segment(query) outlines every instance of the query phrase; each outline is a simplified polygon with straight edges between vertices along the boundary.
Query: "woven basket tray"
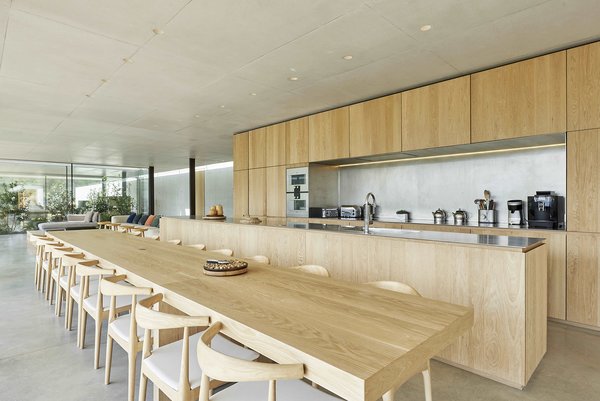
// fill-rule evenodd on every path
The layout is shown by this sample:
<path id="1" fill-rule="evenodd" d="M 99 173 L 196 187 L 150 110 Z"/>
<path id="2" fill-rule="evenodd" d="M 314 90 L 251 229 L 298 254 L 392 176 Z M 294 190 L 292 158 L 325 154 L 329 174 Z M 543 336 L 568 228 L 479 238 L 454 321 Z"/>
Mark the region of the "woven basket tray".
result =
<path id="1" fill-rule="evenodd" d="M 212 276 L 233 276 L 243 274 L 247 272 L 248 263 L 238 260 L 228 260 L 228 263 L 217 263 L 209 261 L 206 262 L 203 268 L 204 274 Z"/>

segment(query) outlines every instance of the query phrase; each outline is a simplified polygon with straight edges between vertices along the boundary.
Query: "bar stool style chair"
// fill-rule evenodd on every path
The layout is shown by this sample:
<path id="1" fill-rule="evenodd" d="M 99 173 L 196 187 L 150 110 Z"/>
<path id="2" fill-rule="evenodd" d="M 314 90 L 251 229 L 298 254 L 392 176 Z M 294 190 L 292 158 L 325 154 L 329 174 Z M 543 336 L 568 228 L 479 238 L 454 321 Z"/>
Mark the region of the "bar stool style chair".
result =
<path id="1" fill-rule="evenodd" d="M 222 327 L 221 322 L 216 322 L 203 333 L 197 347 L 197 354 L 198 362 L 202 370 L 199 401 L 276 401 L 276 394 L 286 401 L 340 401 L 340 399 L 314 388 L 300 379 L 304 377 L 304 364 L 273 364 L 241 360 L 225 355 L 210 347 L 211 340 L 218 334 Z M 223 382 L 238 382 L 210 397 L 210 380 L 217 380 Z"/>
<path id="2" fill-rule="evenodd" d="M 318 275 L 324 277 L 330 277 L 329 271 L 324 267 L 319 265 L 301 265 L 297 266 L 289 267 L 289 269 L 291 269 L 299 271 L 306 273 Z"/>
<path id="3" fill-rule="evenodd" d="M 383 289 L 416 296 L 421 296 L 417 290 L 411 286 L 402 282 L 390 281 L 377 281 L 366 283 L 369 285 Z M 428 360 L 425 367 L 423 368 L 422 372 L 424 384 L 425 397 L 426 401 L 432 401 L 431 377 L 430 372 L 430 361 Z M 383 401 L 393 401 L 395 393 L 397 389 L 393 388 L 382 396 Z"/>
<path id="4" fill-rule="evenodd" d="M 192 244 L 188 245 L 185 246 L 193 248 L 200 250 L 206 250 L 206 245 L 204 244 Z"/>
<path id="5" fill-rule="evenodd" d="M 178 245 L 182 245 L 182 241 L 179 239 L 175 239 L 171 240 L 167 240 L 166 242 L 171 244 Z"/>
<path id="6" fill-rule="evenodd" d="M 270 263 L 270 261 L 268 257 L 261 255 L 256 255 L 254 256 L 253 256 L 245 258 L 246 259 L 254 261 L 259 263 L 268 264 Z"/>
<path id="7" fill-rule="evenodd" d="M 152 292 L 152 288 L 144 288 L 121 284 L 119 282 L 126 279 L 125 275 L 103 278 L 100 283 L 100 293 L 104 296 L 110 297 L 110 306 L 108 314 L 107 344 L 106 349 L 105 378 L 105 384 L 109 385 L 112 363 L 113 340 L 127 352 L 128 356 L 128 400 L 133 401 L 136 375 L 136 365 L 137 353 L 142 350 L 142 341 L 144 330 L 137 327 L 136 314 L 137 298 L 150 296 Z M 125 296 L 130 297 L 130 313 L 118 317 L 117 308 L 117 297 L 123 297 Z"/>
<path id="8" fill-rule="evenodd" d="M 145 401 L 148 378 L 172 401 L 197 401 L 202 373 L 195 354 L 202 332 L 189 336 L 190 328 L 207 326 L 210 318 L 202 316 L 188 316 L 169 314 L 155 311 L 149 308 L 163 299 L 162 294 L 158 294 L 139 302 L 136 310 L 138 325 L 145 329 L 138 401 Z M 247 361 L 255 360 L 259 355 L 255 352 L 238 345 L 221 336 L 215 336 L 211 346 L 223 353 Z M 172 329 L 175 328 L 183 328 L 183 339 L 151 350 L 151 330 Z M 223 382 L 213 382 L 207 386 L 214 388 L 223 384 Z"/>
<path id="9" fill-rule="evenodd" d="M 211 250 L 208 251 L 221 254 L 225 256 L 229 257 L 233 256 L 233 250 L 225 248 L 221 249 Z"/>

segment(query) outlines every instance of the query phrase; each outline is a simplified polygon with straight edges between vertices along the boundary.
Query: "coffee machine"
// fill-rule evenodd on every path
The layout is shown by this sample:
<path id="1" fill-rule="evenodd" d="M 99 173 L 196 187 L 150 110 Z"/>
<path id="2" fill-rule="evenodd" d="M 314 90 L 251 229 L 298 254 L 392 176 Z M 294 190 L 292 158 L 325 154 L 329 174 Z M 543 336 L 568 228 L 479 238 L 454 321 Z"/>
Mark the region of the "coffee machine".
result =
<path id="1" fill-rule="evenodd" d="M 507 200 L 508 216 L 508 225 L 523 225 L 524 221 L 523 210 L 523 200 Z"/>
<path id="2" fill-rule="evenodd" d="M 559 196 L 551 191 L 536 191 L 536 195 L 532 196 L 528 196 L 528 224 L 530 228 L 560 229 L 564 229 L 565 200 L 563 196 Z"/>

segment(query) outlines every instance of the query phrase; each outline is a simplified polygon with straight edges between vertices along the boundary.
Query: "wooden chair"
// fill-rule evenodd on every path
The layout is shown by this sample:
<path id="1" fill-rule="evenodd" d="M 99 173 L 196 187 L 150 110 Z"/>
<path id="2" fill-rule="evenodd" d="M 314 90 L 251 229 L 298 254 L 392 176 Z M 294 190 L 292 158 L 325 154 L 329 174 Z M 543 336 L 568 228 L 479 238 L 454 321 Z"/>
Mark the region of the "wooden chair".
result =
<path id="1" fill-rule="evenodd" d="M 43 253 L 45 254 L 44 259 L 42 266 L 43 287 L 45 290 L 45 298 L 51 305 L 53 301 L 53 276 L 58 260 L 58 250 L 64 248 L 64 244 L 58 242 L 52 242 L 44 245 Z"/>
<path id="2" fill-rule="evenodd" d="M 51 256 L 45 247 L 48 245 L 54 245 L 61 246 L 62 243 L 50 237 L 41 237 L 36 240 L 36 253 L 35 276 L 34 280 L 37 290 L 43 292 L 47 290 L 46 286 L 48 266 L 51 262 Z"/>
<path id="3" fill-rule="evenodd" d="M 221 249 L 211 250 L 208 252 L 218 253 L 223 255 L 229 257 L 233 256 L 233 250 L 225 248 Z"/>
<path id="4" fill-rule="evenodd" d="M 61 245 L 46 245 L 46 250 L 49 251 L 50 257 L 51 259 L 48 265 L 47 279 L 48 278 L 46 285 L 48 289 L 46 298 L 48 299 L 50 304 L 53 304 L 55 292 L 58 292 L 58 286 L 57 284 L 60 278 L 58 274 L 62 272 L 59 267 L 61 263 L 62 256 L 66 254 L 75 253 L 72 247 Z"/>
<path id="5" fill-rule="evenodd" d="M 59 286 L 64 293 L 66 298 L 66 305 L 65 328 L 70 331 L 72 327 L 73 313 L 74 303 L 79 303 L 81 288 L 82 290 L 81 282 L 77 283 L 77 277 L 75 271 L 75 267 L 80 263 L 86 264 L 92 266 L 96 265 L 99 261 L 95 260 L 85 259 L 83 252 L 75 254 L 62 255 L 60 268 L 64 269 L 66 276 L 64 274 L 59 280 Z M 89 284 L 88 293 L 97 293 L 98 282 L 97 280 L 90 280 Z"/>
<path id="6" fill-rule="evenodd" d="M 301 265 L 297 266 L 290 267 L 290 270 L 291 269 L 304 272 L 306 273 L 318 275 L 324 277 L 330 277 L 329 271 L 324 267 L 319 265 Z"/>
<path id="7" fill-rule="evenodd" d="M 221 353 L 209 344 L 220 331 L 223 325 L 217 321 L 203 333 L 197 346 L 197 358 L 202 371 L 199 401 L 217 400 L 222 401 L 276 401 L 276 395 L 280 396 L 280 400 L 340 401 L 340 399 L 314 388 L 309 384 L 301 380 L 304 375 L 304 364 L 277 364 L 256 362 L 238 359 Z M 238 382 L 220 391 L 214 396 L 210 397 L 210 385 L 212 379 L 221 382 Z"/>
<path id="8" fill-rule="evenodd" d="M 409 285 L 401 282 L 391 281 L 377 281 L 366 283 L 368 284 L 383 289 L 416 296 L 421 296 L 417 290 Z M 430 372 L 430 361 L 427 361 L 426 365 L 423 369 L 422 372 L 424 384 L 425 397 L 426 401 L 432 401 L 431 377 Z M 393 401 L 397 388 L 393 388 L 382 396 L 383 401 Z"/>
<path id="9" fill-rule="evenodd" d="M 136 320 L 136 308 L 138 297 L 146 297 L 152 294 L 152 288 L 144 288 L 121 284 L 119 282 L 126 279 L 125 275 L 103 278 L 100 283 L 100 293 L 104 296 L 110 297 L 110 306 L 108 314 L 108 321 L 105 372 L 105 384 L 109 385 L 112 363 L 113 340 L 127 352 L 128 356 L 128 400 L 133 401 L 136 375 L 136 365 L 137 353 L 141 351 L 142 347 L 143 330 L 138 328 Z M 117 312 L 117 298 L 126 296 L 130 296 L 130 309 L 129 314 L 119 316 Z"/>
<path id="10" fill-rule="evenodd" d="M 185 245 L 188 247 L 194 248 L 200 250 L 206 250 L 206 245 L 204 244 L 193 244 L 189 245 Z"/>
<path id="11" fill-rule="evenodd" d="M 199 388 L 202 376 L 202 372 L 195 356 L 201 333 L 190 336 L 190 328 L 203 327 L 209 325 L 209 317 L 187 316 L 162 313 L 149 309 L 164 298 L 161 294 L 157 294 L 145 300 L 138 302 L 137 313 L 137 324 L 145 329 L 143 345 L 143 351 L 139 392 L 139 401 L 145 401 L 147 384 L 148 379 L 172 401 L 194 401 L 198 399 Z M 238 345 L 221 336 L 217 336 L 212 343 L 213 347 L 221 352 L 247 361 L 256 359 L 259 355 L 255 352 Z M 171 329 L 183 328 L 183 339 L 151 350 L 151 330 Z M 214 382 L 208 385 L 212 388 L 223 384 L 222 382 Z"/>
<path id="12" fill-rule="evenodd" d="M 84 254 L 80 252 L 76 252 L 72 247 L 60 247 L 55 249 L 53 253 L 56 257 L 55 267 L 52 271 L 52 279 L 51 286 L 55 288 L 55 312 L 56 316 L 61 316 L 63 297 L 66 302 L 67 301 L 69 292 L 69 275 L 71 270 L 77 262 L 75 260 L 81 261 L 84 260 Z M 72 262 L 70 265 L 63 262 L 66 257 Z"/>
<path id="13" fill-rule="evenodd" d="M 178 245 L 182 245 L 182 241 L 179 239 L 175 239 L 171 240 L 167 240 L 166 242 L 171 244 Z"/>
<path id="14" fill-rule="evenodd" d="M 270 263 L 270 261 L 268 257 L 261 255 L 256 255 L 254 256 L 253 256 L 245 258 L 245 259 L 254 261 L 259 263 L 268 264 Z"/>

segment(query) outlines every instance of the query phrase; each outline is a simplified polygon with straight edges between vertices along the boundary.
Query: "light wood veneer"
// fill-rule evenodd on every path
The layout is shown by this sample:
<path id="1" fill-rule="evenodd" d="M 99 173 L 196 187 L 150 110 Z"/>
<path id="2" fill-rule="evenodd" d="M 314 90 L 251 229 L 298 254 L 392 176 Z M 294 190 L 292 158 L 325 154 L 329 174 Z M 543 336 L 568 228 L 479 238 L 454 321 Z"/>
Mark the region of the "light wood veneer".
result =
<path id="1" fill-rule="evenodd" d="M 596 128 L 600 128 L 600 42 L 590 44 L 567 50 L 567 119 L 569 131 Z"/>
<path id="2" fill-rule="evenodd" d="M 266 128 L 259 128 L 249 132 L 248 168 L 252 169 L 257 168 L 261 168 L 266 166 L 266 153 L 267 139 Z"/>
<path id="3" fill-rule="evenodd" d="M 316 114 L 309 116 L 309 162 L 345 158 L 349 156 L 349 107 L 340 108 Z"/>
<path id="4" fill-rule="evenodd" d="M 244 133 L 236 134 L 233 138 L 233 152 L 234 170 L 243 170 L 248 169 L 249 145 L 249 136 L 248 131 Z"/>
<path id="5" fill-rule="evenodd" d="M 309 158 L 308 156 L 309 150 L 308 117 L 298 118 L 287 122 L 286 141 L 286 164 L 290 165 L 302 163 L 307 163 Z"/>

